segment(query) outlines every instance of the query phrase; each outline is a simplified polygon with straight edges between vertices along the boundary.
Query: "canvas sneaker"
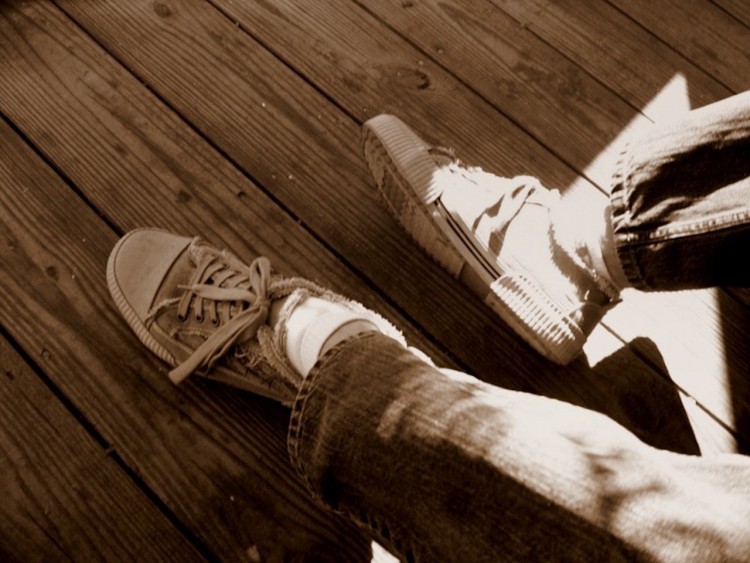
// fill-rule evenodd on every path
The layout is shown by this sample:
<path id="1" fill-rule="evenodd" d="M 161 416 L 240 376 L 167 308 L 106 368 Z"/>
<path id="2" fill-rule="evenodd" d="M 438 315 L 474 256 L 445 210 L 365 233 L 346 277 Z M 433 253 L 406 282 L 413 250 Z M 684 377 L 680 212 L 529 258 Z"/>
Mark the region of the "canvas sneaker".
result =
<path id="1" fill-rule="evenodd" d="M 141 229 L 126 234 L 115 246 L 108 261 L 107 279 L 110 292 L 120 312 L 143 344 L 172 367 L 168 377 L 177 384 L 193 373 L 289 404 L 293 401 L 303 377 L 290 361 L 286 352 L 287 321 L 297 305 L 310 296 L 337 305 L 319 320 L 331 330 L 352 320 L 366 320 L 381 332 L 403 342 L 402 334 L 387 321 L 362 305 L 301 278 L 286 278 L 272 273 L 269 261 L 262 256 L 247 265 L 230 252 L 219 250 L 197 237 L 189 238 L 159 230 Z M 282 304 L 273 327 L 269 325 L 269 313 L 274 304 Z"/>
<path id="2" fill-rule="evenodd" d="M 380 115 L 365 123 L 362 134 L 362 145 L 365 158 L 382 197 L 391 213 L 422 248 L 451 274 L 461 280 L 484 299 L 489 306 L 524 339 L 546 357 L 560 364 L 567 364 L 580 353 L 587 337 L 605 313 L 618 299 L 618 289 L 594 268 L 584 246 L 556 226 L 570 223 L 570 213 L 562 213 L 559 191 L 545 189 L 536 178 L 528 176 L 503 178 L 476 168 L 462 166 L 451 150 L 429 145 L 394 115 Z"/>

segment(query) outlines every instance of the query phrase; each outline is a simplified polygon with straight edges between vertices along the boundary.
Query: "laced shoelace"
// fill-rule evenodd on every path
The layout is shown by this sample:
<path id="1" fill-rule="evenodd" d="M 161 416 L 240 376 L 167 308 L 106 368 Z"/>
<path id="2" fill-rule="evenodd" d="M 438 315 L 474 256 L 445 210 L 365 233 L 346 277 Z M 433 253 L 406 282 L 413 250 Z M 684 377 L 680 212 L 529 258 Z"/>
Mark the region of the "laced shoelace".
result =
<path id="1" fill-rule="evenodd" d="M 473 233 L 477 233 L 481 220 L 487 221 L 486 230 L 490 233 L 489 238 L 485 243 L 497 253 L 509 226 L 525 205 L 532 201 L 545 205 L 549 209 L 552 203 L 560 198 L 559 190 L 546 190 L 535 177 L 527 176 L 516 176 L 514 184 L 498 186 L 499 181 L 505 183 L 507 179 L 498 177 L 485 171 L 481 167 L 466 166 L 456 157 L 453 149 L 435 146 L 430 148 L 430 152 L 434 157 L 445 159 L 448 170 L 453 173 L 474 184 L 495 184 L 499 188 L 493 192 L 498 196 L 480 213 L 476 217 L 471 225 L 467 225 Z"/>
<path id="2" fill-rule="evenodd" d="M 177 384 L 198 370 L 208 370 L 235 345 L 253 338 L 259 329 L 267 320 L 270 308 L 269 287 L 271 276 L 270 262 L 264 257 L 256 258 L 249 267 L 223 253 L 214 253 L 206 251 L 189 283 L 178 287 L 184 291 L 178 302 L 177 318 L 182 321 L 187 320 L 191 312 L 197 321 L 202 321 L 207 315 L 218 328 L 182 363 L 169 372 L 170 379 Z M 150 316 L 155 317 L 156 311 Z"/>
<path id="3" fill-rule="evenodd" d="M 538 184 L 519 179 L 519 181 L 509 189 L 498 191 L 498 199 L 487 207 L 481 215 L 476 218 L 471 226 L 473 232 L 477 231 L 482 218 L 489 220 L 491 236 L 487 246 L 496 247 L 498 243 L 492 244 L 497 239 L 501 239 L 511 223 L 526 204 L 535 195 L 539 188 Z M 475 172 L 487 173 L 481 170 L 469 170 Z"/>

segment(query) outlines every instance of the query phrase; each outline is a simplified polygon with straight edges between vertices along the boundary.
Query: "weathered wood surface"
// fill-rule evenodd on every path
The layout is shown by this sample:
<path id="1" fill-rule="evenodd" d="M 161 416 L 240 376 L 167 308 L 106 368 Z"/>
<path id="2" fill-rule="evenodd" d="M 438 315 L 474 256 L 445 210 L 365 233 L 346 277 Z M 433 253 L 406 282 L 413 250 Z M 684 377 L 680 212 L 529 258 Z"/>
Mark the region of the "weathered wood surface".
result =
<path id="1" fill-rule="evenodd" d="M 613 0 L 613 4 L 697 66 L 713 76 L 735 92 L 741 92 L 750 88 L 750 34 L 747 25 L 712 3 L 699 0 L 666 0 L 655 4 L 646 0 Z"/>
<path id="2" fill-rule="evenodd" d="M 600 2 L 492 0 L 501 8 L 542 39 L 555 47 L 635 108 L 640 109 L 644 121 L 657 122 L 689 109 L 717 101 L 734 93 L 731 89 L 681 55 L 659 35 L 632 23 L 629 16 L 609 4 Z M 654 341 L 663 357 L 666 369 L 680 386 L 687 390 L 725 422 L 747 436 L 750 429 L 747 405 L 743 403 L 748 395 L 744 366 L 748 356 L 746 341 L 742 330 L 734 330 L 746 322 L 746 309 L 733 307 L 734 301 L 741 298 L 737 290 L 701 291 L 684 294 L 651 296 L 638 293 L 627 294 L 626 304 L 609 315 L 605 322 L 617 333 L 628 338 L 638 335 L 647 336 Z M 700 44 L 711 44 L 719 28 L 709 25 L 716 17 L 716 7 L 689 2 L 682 5 L 686 9 L 715 14 L 699 24 L 692 25 L 688 33 Z M 747 77 L 750 72 L 750 58 L 735 59 L 737 72 Z M 600 164 L 606 166 L 610 160 L 605 154 Z M 666 6 L 652 3 L 645 10 Z M 670 17 L 683 18 L 683 15 L 670 12 Z"/>
<path id="3" fill-rule="evenodd" d="M 63 4 L 66 10 L 205 135 L 283 202 L 300 220 L 314 230 L 330 247 L 376 284 L 470 368 L 486 378 L 508 386 L 534 390 L 604 410 L 648 439 L 659 436 L 649 428 L 638 428 L 644 419 L 627 412 L 614 398 L 600 375 L 581 362 L 567 368 L 568 382 L 560 377 L 560 370 L 538 357 L 494 318 L 485 307 L 423 257 L 395 227 L 374 195 L 357 147 L 358 125 L 246 35 L 237 35 L 237 27 L 205 3 L 194 1 L 155 11 L 150 3 L 111 4 L 95 9 L 76 9 L 77 3 Z M 199 55 L 207 59 L 205 73 L 193 73 L 181 59 Z M 166 49 L 164 37 L 190 37 L 180 49 Z M 291 113 L 287 92 L 293 92 L 299 106 L 308 110 Z M 292 180 L 275 168 L 280 164 L 293 165 Z M 211 38 L 235 37 L 229 48 Z M 253 119 L 265 121 L 246 132 Z M 309 136 L 312 132 L 326 139 L 323 143 Z M 161 26 L 170 26 L 171 34 L 160 33 Z M 253 49 L 253 57 L 238 55 Z M 288 118 L 282 120 L 279 111 L 287 112 Z M 461 117 L 472 120 L 470 111 Z M 423 299 L 425 293 L 434 297 Z"/>
<path id="4" fill-rule="evenodd" d="M 3 226 L 2 295 L 3 322 L 29 354 L 150 490 L 157 494 L 211 551 L 222 559 L 237 559 L 254 544 L 270 555 L 283 548 L 304 553 L 325 542 L 342 542 L 336 549 L 356 559 L 370 548 L 361 544 L 358 534 L 317 509 L 286 460 L 284 410 L 266 401 L 217 389 L 214 394 L 196 382 L 175 390 L 164 378 L 164 368 L 147 355 L 113 308 L 103 278 L 107 255 L 117 236 L 3 124 L 0 176 L 3 186 L 1 204 L 6 213 Z"/>
<path id="5" fill-rule="evenodd" d="M 749 440 L 745 292 L 716 291 L 654 296 L 630 295 L 592 336 L 586 357 L 562 369 L 538 357 L 466 290 L 430 262 L 394 224 L 376 197 L 357 146 L 360 123 L 381 111 L 396 112 L 434 141 L 451 144 L 467 161 L 506 175 L 532 172 L 570 197 L 604 197 L 607 156 L 625 128 L 656 120 L 670 104 L 651 102 L 678 71 L 690 88 L 683 100 L 695 106 L 723 97 L 733 89 L 722 78 L 653 35 L 623 11 L 602 3 L 482 2 L 274 2 L 61 0 L 54 2 L 5 2 L 0 9 L 0 136 L 0 323 L 67 402 L 46 395 L 44 414 L 73 409 L 110 447 L 121 464 L 106 470 L 138 476 L 141 497 L 121 473 L 122 492 L 142 499 L 137 508 L 175 533 L 173 552 L 226 560 L 336 559 L 363 560 L 370 557 L 370 542 L 349 525 L 317 509 L 287 464 L 284 443 L 285 410 L 265 400 L 194 381 L 176 389 L 166 380 L 164 367 L 144 350 L 119 317 L 103 284 L 104 263 L 117 235 L 137 226 L 155 226 L 208 238 L 247 259 L 265 253 L 281 272 L 309 277 L 357 299 L 394 320 L 412 342 L 443 364 L 466 369 L 500 385 L 553 396 L 605 412 L 654 445 L 688 453 L 732 451 Z M 88 546 L 109 553 L 116 541 L 102 532 Z M 80 521 L 107 503 L 99 497 L 75 511 Z M 64 490 L 64 470 L 52 474 L 52 490 Z M 4 401 L 9 417 L 23 411 Z M 150 512 L 142 497 L 159 500 Z M 633 65 L 636 52 L 651 53 Z M 73 543 L 67 554 L 83 556 Z"/>
<path id="6" fill-rule="evenodd" d="M 688 58 L 683 57 L 667 43 L 641 26 L 635 25 L 628 16 L 607 2 L 582 2 L 574 0 L 492 0 L 496 5 L 534 34 L 585 70 L 636 109 L 641 111 L 678 75 L 684 78 L 691 107 L 698 107 L 729 96 L 733 92 L 700 69 Z M 652 112 L 646 112 L 654 121 L 661 116 Z M 671 108 L 660 106 L 658 112 Z"/>
<path id="7" fill-rule="evenodd" d="M 5 339 L 0 335 L 0 496 L 0 556 L 3 561 L 104 560 L 108 561 L 163 560 L 176 553 L 185 561 L 202 561 L 199 553 L 123 471 L 105 444 L 97 443 Z"/>
<path id="8" fill-rule="evenodd" d="M 746 26 L 750 27 L 750 4 L 749 4 L 743 0 L 714 0 L 714 3 L 723 8 L 726 12 L 742 22 Z"/>

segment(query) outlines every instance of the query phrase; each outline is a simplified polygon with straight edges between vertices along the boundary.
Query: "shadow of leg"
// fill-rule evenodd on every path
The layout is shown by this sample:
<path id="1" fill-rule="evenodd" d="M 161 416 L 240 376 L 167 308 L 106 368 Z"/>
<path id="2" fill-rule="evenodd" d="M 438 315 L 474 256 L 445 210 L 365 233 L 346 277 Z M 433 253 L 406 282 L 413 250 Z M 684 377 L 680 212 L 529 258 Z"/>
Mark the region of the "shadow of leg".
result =
<path id="1" fill-rule="evenodd" d="M 733 289 L 725 291 L 717 291 L 721 323 L 722 335 L 724 342 L 724 357 L 727 377 L 728 391 L 731 401 L 737 440 L 738 453 L 750 454 L 750 379 L 748 375 L 748 365 L 750 365 L 750 344 L 747 338 L 731 338 L 732 345 L 727 344 L 726 334 L 745 334 L 750 325 L 750 290 L 744 289 Z M 736 344 L 742 346 L 737 349 Z"/>
<path id="2" fill-rule="evenodd" d="M 661 355 L 653 342 L 646 338 L 637 338 L 601 360 L 592 367 L 582 357 L 566 367 L 541 371 L 530 392 L 540 394 L 605 414 L 632 432 L 645 443 L 658 448 L 686 454 L 700 454 L 700 449 L 676 386 L 669 380 Z M 642 361 L 644 350 L 649 352 L 649 363 Z M 657 365 L 652 364 L 655 359 L 659 360 Z"/>
<path id="3" fill-rule="evenodd" d="M 611 382 L 611 391 L 618 408 L 615 413 L 606 413 L 630 430 L 646 443 L 658 448 L 686 454 L 700 455 L 700 449 L 676 386 L 669 378 L 668 371 L 654 342 L 647 338 L 636 338 L 618 351 L 602 360 L 593 367 L 594 373 Z M 647 357 L 652 361 L 659 360 L 657 365 L 649 366 L 636 356 L 633 350 L 648 351 Z"/>

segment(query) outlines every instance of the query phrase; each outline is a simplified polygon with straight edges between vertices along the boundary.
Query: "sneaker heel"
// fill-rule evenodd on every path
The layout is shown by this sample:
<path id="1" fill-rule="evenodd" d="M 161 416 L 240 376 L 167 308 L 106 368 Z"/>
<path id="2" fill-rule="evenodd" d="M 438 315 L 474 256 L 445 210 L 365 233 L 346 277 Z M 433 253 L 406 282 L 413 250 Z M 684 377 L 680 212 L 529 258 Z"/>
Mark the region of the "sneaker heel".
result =
<path id="1" fill-rule="evenodd" d="M 386 121 L 384 125 L 382 121 L 377 123 L 368 123 L 364 126 L 362 143 L 367 162 L 383 200 L 404 229 L 428 255 L 455 277 L 459 276 L 465 262 L 455 245 L 436 225 L 435 221 L 428 215 L 431 204 L 440 196 L 430 179 L 437 169 L 425 146 L 423 154 L 413 150 L 414 140 L 397 129 L 404 129 Z M 410 161 L 413 165 L 408 178 L 404 177 L 406 166 L 405 161 Z M 385 134 L 396 137 L 395 141 L 381 137 Z M 403 152 L 408 150 L 409 155 L 399 154 L 399 148 Z M 385 148 L 384 142 L 388 142 L 391 152 Z"/>

